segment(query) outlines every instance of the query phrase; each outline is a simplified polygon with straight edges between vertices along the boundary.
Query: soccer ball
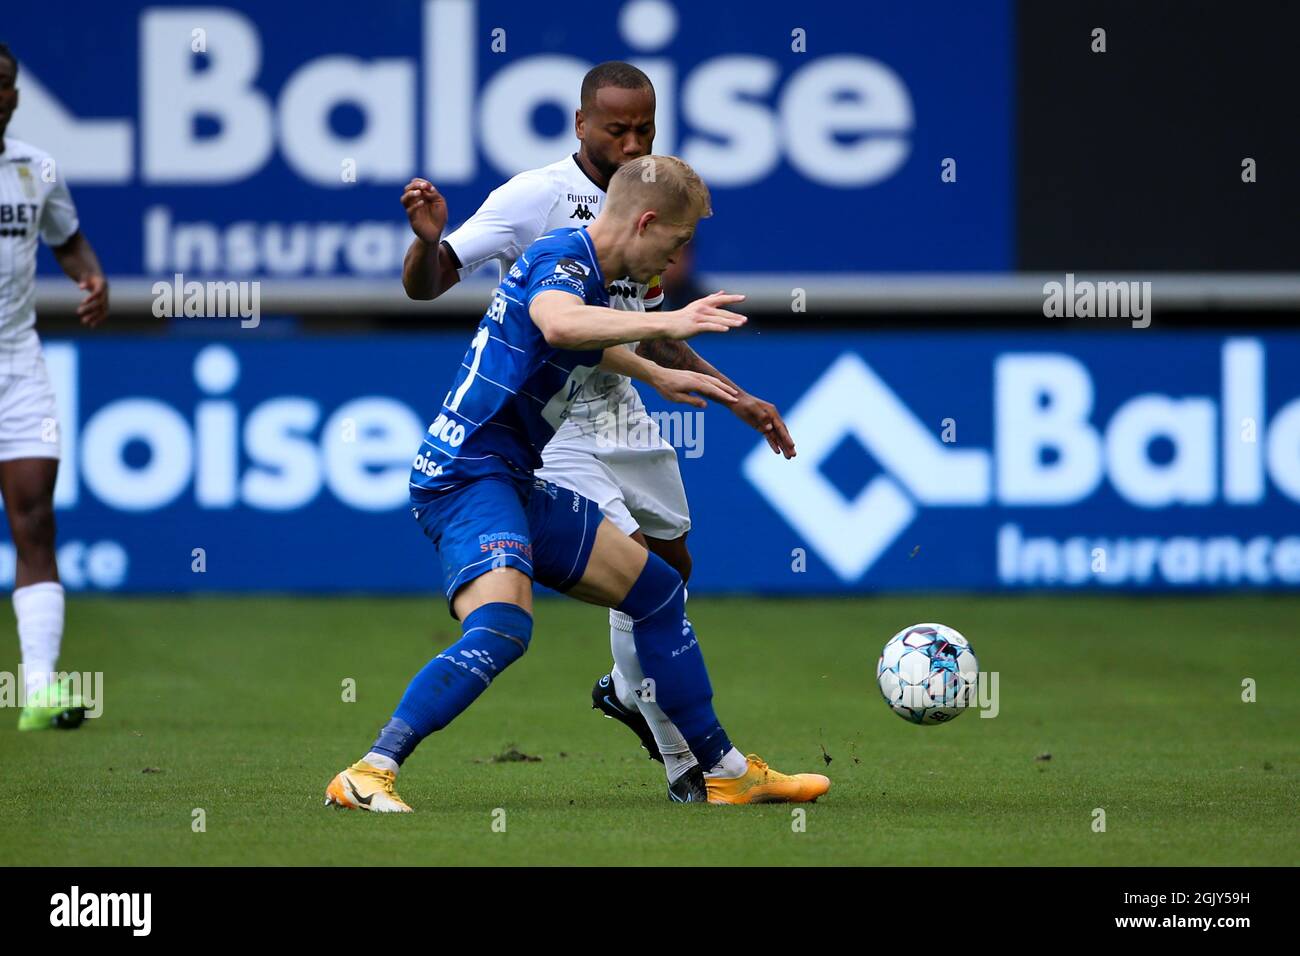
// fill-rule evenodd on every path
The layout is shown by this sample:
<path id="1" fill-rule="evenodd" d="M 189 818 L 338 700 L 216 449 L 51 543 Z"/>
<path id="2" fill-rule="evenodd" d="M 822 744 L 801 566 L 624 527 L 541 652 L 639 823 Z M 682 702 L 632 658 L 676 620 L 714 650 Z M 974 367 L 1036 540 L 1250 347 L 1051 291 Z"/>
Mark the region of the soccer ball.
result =
<path id="1" fill-rule="evenodd" d="M 880 691 L 889 707 L 901 717 L 914 723 L 927 725 L 948 722 L 975 703 L 978 663 L 969 642 L 956 630 L 941 624 L 930 623 L 911 626 L 897 633 L 886 643 L 878 663 L 877 678 Z"/>

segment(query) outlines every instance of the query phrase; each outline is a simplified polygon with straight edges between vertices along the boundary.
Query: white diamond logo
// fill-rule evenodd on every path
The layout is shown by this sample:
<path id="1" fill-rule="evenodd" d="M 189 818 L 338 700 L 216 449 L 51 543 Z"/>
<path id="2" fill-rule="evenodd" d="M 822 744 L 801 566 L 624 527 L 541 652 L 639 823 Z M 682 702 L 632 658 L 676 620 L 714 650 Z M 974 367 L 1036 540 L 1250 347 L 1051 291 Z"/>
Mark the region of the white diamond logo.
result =
<path id="1" fill-rule="evenodd" d="M 990 462 L 987 450 L 945 448 L 856 353 L 842 354 L 784 417 L 801 453 L 790 462 L 773 455 L 765 442 L 759 442 L 741 464 L 744 475 L 843 581 L 858 580 L 916 517 L 918 505 L 975 505 L 987 502 L 990 492 Z M 854 436 L 888 473 L 873 477 L 851 502 L 821 473 L 821 466 L 846 436 Z"/>

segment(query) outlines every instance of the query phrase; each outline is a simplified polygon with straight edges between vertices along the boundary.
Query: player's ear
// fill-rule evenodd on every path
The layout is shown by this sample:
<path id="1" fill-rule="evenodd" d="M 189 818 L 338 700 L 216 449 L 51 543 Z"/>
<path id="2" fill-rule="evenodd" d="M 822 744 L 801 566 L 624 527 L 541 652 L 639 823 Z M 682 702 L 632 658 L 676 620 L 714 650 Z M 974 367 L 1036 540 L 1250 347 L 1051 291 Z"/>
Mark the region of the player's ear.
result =
<path id="1" fill-rule="evenodd" d="M 657 213 L 653 210 L 647 210 L 641 214 L 637 221 L 637 226 L 636 230 L 638 237 L 647 229 L 650 223 L 656 221 L 658 217 Z"/>
<path id="2" fill-rule="evenodd" d="M 584 119 L 583 112 L 580 108 L 575 111 L 575 118 L 574 123 L 575 135 L 577 139 L 582 140 L 583 138 Z"/>

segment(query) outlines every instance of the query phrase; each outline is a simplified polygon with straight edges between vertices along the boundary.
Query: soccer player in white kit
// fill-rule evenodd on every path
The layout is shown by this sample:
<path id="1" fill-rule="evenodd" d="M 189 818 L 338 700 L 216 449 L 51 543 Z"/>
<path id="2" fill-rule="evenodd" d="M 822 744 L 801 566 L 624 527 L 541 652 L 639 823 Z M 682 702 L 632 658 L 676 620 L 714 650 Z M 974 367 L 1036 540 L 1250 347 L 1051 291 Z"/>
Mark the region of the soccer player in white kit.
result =
<path id="1" fill-rule="evenodd" d="M 431 300 L 486 262 L 496 261 L 503 272 L 539 237 L 554 229 L 581 226 L 600 213 L 610 177 L 624 163 L 652 152 L 655 103 L 654 89 L 646 74 L 630 64 L 611 60 L 592 69 L 584 79 L 575 124 L 580 151 L 551 165 L 520 173 L 493 192 L 465 223 L 443 239 L 448 213 L 446 202 L 429 181 L 414 179 L 401 197 L 416 237 L 406 255 L 402 280 L 410 298 Z M 691 523 L 675 449 L 663 439 L 628 377 L 597 369 L 587 381 L 567 420 L 544 449 L 541 476 L 593 500 L 616 526 L 673 566 L 686 581 L 692 562 L 685 541 Z M 614 666 L 593 689 L 593 706 L 635 730 L 649 754 L 664 763 L 671 798 L 680 799 L 673 786 L 697 763 L 683 737 L 659 707 L 640 693 L 644 680 L 633 643 L 631 620 L 611 609 L 610 632 Z M 653 342 L 634 347 L 651 379 L 657 367 L 689 370 L 711 376 L 735 388 L 740 397 L 726 407 L 763 434 L 774 452 L 794 457 L 794 445 L 775 407 L 737 387 L 683 342 Z M 660 307 L 664 296 L 657 280 L 645 285 L 624 277 L 608 287 L 612 308 L 642 312 Z M 737 777 L 745 772 L 744 760 L 736 755 L 736 765 L 705 769 L 713 776 Z M 691 403 L 703 408 L 705 400 L 695 397 Z"/>
<path id="2" fill-rule="evenodd" d="M 63 271 L 87 293 L 76 311 L 83 325 L 95 327 L 108 316 L 108 287 L 95 252 L 81 231 L 71 196 L 54 161 L 42 150 L 4 135 L 18 103 L 16 57 L 0 43 L 0 489 L 17 555 L 13 599 L 22 658 L 25 704 L 20 713 L 19 730 L 76 727 L 83 721 L 86 709 L 67 681 L 54 681 L 64 622 L 64 594 L 56 566 L 53 497 L 60 454 L 56 402 L 35 328 L 35 266 L 38 235 L 46 241 Z"/>

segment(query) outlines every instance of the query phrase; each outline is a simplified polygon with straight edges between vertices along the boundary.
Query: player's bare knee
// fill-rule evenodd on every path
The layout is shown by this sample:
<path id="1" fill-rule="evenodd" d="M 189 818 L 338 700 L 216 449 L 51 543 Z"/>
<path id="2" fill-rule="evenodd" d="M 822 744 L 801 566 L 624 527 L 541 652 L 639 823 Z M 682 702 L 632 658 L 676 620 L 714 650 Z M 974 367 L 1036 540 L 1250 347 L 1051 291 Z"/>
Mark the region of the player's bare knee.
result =
<path id="1" fill-rule="evenodd" d="M 10 508 L 9 519 L 16 546 L 20 552 L 25 550 L 40 551 L 53 549 L 55 538 L 55 520 L 52 502 L 42 501 L 21 502 Z"/>
<path id="2" fill-rule="evenodd" d="M 581 579 L 568 593 L 575 598 L 608 607 L 615 607 L 627 594 L 641 573 L 649 556 L 647 549 L 636 542 L 634 537 L 619 531 L 609 519 L 604 519 L 597 530 L 591 553 Z"/>
<path id="3" fill-rule="evenodd" d="M 506 603 L 516 605 L 527 613 L 532 614 L 532 581 L 526 574 L 514 568 L 501 567 L 472 579 L 459 589 L 454 596 L 452 606 L 457 618 L 463 621 L 478 608 L 491 603 Z"/>

